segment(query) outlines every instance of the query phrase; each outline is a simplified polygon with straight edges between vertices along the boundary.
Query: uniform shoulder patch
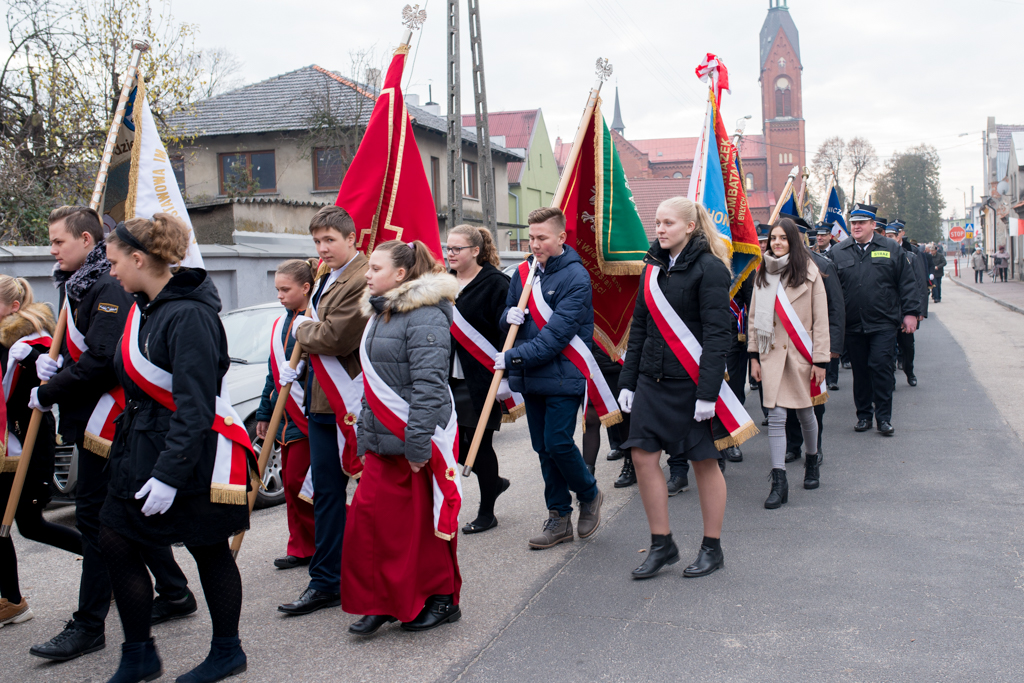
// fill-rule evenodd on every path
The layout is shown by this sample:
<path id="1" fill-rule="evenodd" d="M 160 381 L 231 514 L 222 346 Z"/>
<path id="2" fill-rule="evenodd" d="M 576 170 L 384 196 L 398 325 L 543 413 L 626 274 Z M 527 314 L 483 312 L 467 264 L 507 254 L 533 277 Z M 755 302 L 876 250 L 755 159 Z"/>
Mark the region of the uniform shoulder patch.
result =
<path id="1" fill-rule="evenodd" d="M 872 251 L 871 254 L 872 258 L 890 258 L 890 251 Z"/>
<path id="2" fill-rule="evenodd" d="M 116 314 L 119 310 L 119 306 L 114 304 L 106 303 L 100 303 L 97 310 L 101 312 L 108 313 Z"/>

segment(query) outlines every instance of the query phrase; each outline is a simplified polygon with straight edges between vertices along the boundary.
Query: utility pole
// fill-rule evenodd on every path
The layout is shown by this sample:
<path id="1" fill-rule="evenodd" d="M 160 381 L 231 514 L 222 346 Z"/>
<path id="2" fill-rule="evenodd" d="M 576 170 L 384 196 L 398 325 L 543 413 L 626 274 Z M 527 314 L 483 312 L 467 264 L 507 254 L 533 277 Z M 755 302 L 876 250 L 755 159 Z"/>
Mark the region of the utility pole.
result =
<path id="1" fill-rule="evenodd" d="M 478 152 L 478 171 L 481 177 L 481 198 L 484 222 L 497 244 L 496 202 L 487 106 L 481 33 L 481 23 L 479 5 L 480 0 L 468 0 L 474 95 Z"/>
<path id="2" fill-rule="evenodd" d="M 462 202 L 463 191 L 462 187 L 461 124 L 460 89 L 461 85 L 459 39 L 459 0 L 447 0 L 447 88 L 447 196 L 448 208 L 446 224 L 447 232 L 463 221 Z"/>

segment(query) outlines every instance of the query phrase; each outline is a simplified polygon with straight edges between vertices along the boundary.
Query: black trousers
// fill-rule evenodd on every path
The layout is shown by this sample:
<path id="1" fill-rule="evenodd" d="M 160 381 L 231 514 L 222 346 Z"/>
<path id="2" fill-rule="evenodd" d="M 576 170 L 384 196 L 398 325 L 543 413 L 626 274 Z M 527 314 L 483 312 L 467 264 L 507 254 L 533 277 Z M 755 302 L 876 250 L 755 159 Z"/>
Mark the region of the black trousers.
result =
<path id="1" fill-rule="evenodd" d="M 786 434 L 786 452 L 800 452 L 803 446 L 803 436 L 799 421 L 795 410 L 789 409 L 787 412 L 787 418 L 785 426 Z M 823 428 L 823 417 L 826 408 L 826 404 L 821 404 L 813 407 L 814 412 L 818 427 L 817 448 L 817 453 L 821 453 L 821 448 Z"/>
<path id="2" fill-rule="evenodd" d="M 869 334 L 857 333 L 847 333 L 845 344 L 851 362 L 853 378 L 853 391 L 858 419 L 881 422 L 891 422 L 894 381 L 893 373 L 894 369 L 897 327 L 893 329 Z"/>
<path id="3" fill-rule="evenodd" d="M 826 369 L 826 385 L 838 384 L 838 379 L 840 363 L 840 358 L 834 358 L 830 360 Z M 819 430 L 819 436 L 820 434 L 820 428 Z"/>
<path id="4" fill-rule="evenodd" d="M 941 301 L 941 289 L 942 277 L 940 276 L 935 278 L 934 285 L 932 289 L 932 295 L 933 301 L 937 302 Z"/>
<path id="5" fill-rule="evenodd" d="M 83 435 L 76 443 L 78 450 L 78 477 L 75 496 L 76 525 L 82 536 L 82 552 L 83 558 L 78 610 L 73 615 L 74 620 L 88 632 L 95 634 L 103 632 L 105 619 L 109 610 L 112 593 L 111 584 L 99 545 L 100 510 L 107 495 L 109 476 L 106 459 L 86 450 L 83 443 Z M 169 599 L 176 599 L 183 596 L 187 588 L 187 579 L 176 563 L 169 547 L 159 548 L 145 548 L 142 552 L 144 561 L 155 578 L 156 592 Z"/>
<path id="6" fill-rule="evenodd" d="M 897 342 L 898 352 L 907 378 L 914 376 L 915 342 L 914 333 L 897 332 Z"/>

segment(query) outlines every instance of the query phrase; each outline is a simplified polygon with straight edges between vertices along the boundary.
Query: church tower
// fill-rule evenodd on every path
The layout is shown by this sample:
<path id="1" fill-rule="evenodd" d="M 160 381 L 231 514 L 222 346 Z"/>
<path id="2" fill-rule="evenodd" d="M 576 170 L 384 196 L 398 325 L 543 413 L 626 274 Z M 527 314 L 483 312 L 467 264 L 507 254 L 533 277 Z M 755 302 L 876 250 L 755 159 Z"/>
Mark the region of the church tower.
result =
<path id="1" fill-rule="evenodd" d="M 805 124 L 802 114 L 802 63 L 800 57 L 799 36 L 788 7 L 788 0 L 769 0 L 769 11 L 760 33 L 760 81 L 762 93 L 762 110 L 767 159 L 768 188 L 779 198 L 792 168 L 806 165 Z"/>

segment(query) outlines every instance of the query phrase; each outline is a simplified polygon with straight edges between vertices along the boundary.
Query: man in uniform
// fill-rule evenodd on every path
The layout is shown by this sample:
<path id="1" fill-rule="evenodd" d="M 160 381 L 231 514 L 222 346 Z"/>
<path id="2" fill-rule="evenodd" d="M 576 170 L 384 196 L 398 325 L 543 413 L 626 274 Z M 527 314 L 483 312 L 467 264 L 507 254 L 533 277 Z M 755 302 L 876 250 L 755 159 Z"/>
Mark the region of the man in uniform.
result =
<path id="1" fill-rule="evenodd" d="M 886 226 L 886 236 L 896 241 L 904 251 L 909 264 L 912 266 L 918 287 L 921 306 L 918 316 L 918 324 L 927 314 L 930 264 L 926 254 L 921 250 L 913 245 L 906 239 L 905 226 L 902 220 L 897 218 Z M 905 373 L 908 384 L 913 387 L 918 385 L 918 381 L 914 373 L 915 347 L 914 333 L 901 331 L 897 336 L 897 343 L 899 366 Z"/>
<path id="2" fill-rule="evenodd" d="M 856 204 L 850 215 L 851 236 L 830 250 L 829 255 L 836 267 L 839 280 L 843 287 L 846 310 L 846 331 L 845 348 L 849 355 L 853 372 L 855 401 L 858 419 L 855 430 L 861 432 L 869 430 L 874 418 L 879 432 L 886 436 L 893 436 L 894 429 L 891 423 L 893 380 L 892 369 L 898 331 L 913 332 L 916 328 L 921 307 L 916 277 L 900 246 L 893 240 L 874 234 L 876 206 Z"/>
<path id="3" fill-rule="evenodd" d="M 811 250 L 827 258 L 828 253 L 834 247 L 832 231 L 834 223 L 823 222 L 817 225 L 816 248 Z M 843 352 L 843 339 L 845 335 L 841 335 L 838 340 L 833 340 L 832 345 L 836 346 L 838 344 L 840 356 L 833 355 L 826 370 L 826 385 L 829 391 L 835 391 L 839 389 L 838 382 L 840 359 Z M 834 285 L 838 288 L 839 298 L 837 302 L 842 302 L 842 294 L 838 279 L 834 279 Z M 843 318 L 845 324 L 845 307 L 841 306 L 844 310 Z M 828 284 L 825 289 L 828 290 Z"/>
<path id="4" fill-rule="evenodd" d="M 830 249 L 832 245 L 832 238 L 831 229 L 833 224 L 829 223 L 819 223 L 814 234 L 815 243 L 812 247 L 812 251 L 819 254 L 826 254 Z"/>

